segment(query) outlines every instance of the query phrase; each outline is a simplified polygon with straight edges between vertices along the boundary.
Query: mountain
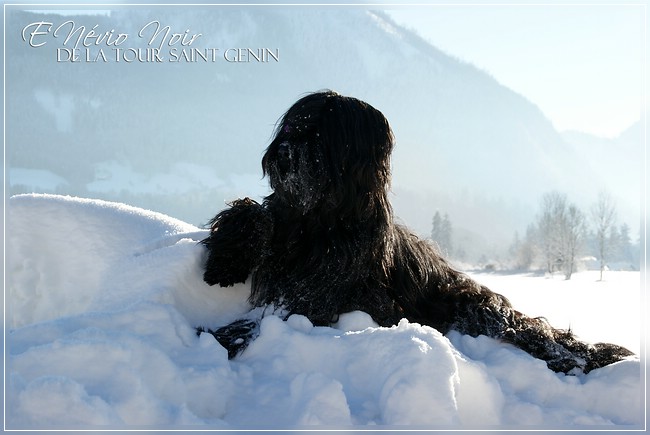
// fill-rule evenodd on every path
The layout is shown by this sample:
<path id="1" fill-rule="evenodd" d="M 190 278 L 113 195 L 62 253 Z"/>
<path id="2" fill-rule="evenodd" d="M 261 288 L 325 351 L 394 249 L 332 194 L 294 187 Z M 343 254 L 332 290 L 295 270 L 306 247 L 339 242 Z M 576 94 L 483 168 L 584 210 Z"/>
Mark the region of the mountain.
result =
<path id="1" fill-rule="evenodd" d="M 642 180 L 641 176 L 644 170 L 643 145 L 643 131 L 641 122 L 636 122 L 618 136 L 614 138 L 602 138 L 580 132 L 572 131 L 563 132 L 562 136 L 566 143 L 572 147 L 577 155 L 581 156 L 581 163 L 594 175 L 592 179 L 593 186 L 607 191 L 616 199 L 617 215 L 618 223 L 628 223 L 635 231 L 641 224 L 641 192 Z"/>
<path id="2" fill-rule="evenodd" d="M 455 228 L 469 236 L 477 255 L 509 241 L 516 229 L 521 233 L 534 216 L 540 194 L 556 188 L 569 194 L 595 198 L 594 173 L 583 165 L 581 150 L 567 144 L 538 107 L 477 68 L 445 54 L 414 33 L 397 25 L 383 12 L 362 7 L 241 6 L 181 7 L 118 7 L 106 15 L 75 15 L 39 14 L 9 8 L 6 15 L 7 38 L 6 151 L 11 192 L 50 191 L 119 201 L 159 211 L 196 224 L 204 223 L 229 199 L 246 195 L 259 198 L 268 192 L 259 162 L 279 116 L 303 93 L 328 88 L 365 100 L 382 111 L 390 121 L 397 141 L 393 159 L 393 202 L 396 213 L 420 234 L 427 235 L 436 209 L 448 214 Z M 114 46 L 89 44 L 91 61 L 103 47 L 108 61 L 86 62 L 82 49 L 80 62 L 57 62 L 58 48 L 71 48 L 78 32 L 65 44 L 64 36 L 83 27 L 87 34 L 96 25 L 96 32 L 128 36 L 119 48 L 138 50 L 143 61 L 112 60 Z M 58 35 L 37 36 L 47 45 L 32 47 L 21 37 L 26 25 L 42 21 L 53 23 L 52 30 L 67 21 Z M 223 57 L 237 48 L 278 53 L 278 61 L 228 62 Z M 154 38 L 156 22 L 163 28 L 186 38 L 200 34 L 191 45 L 159 45 L 164 34 Z M 27 170 L 49 171 L 53 175 L 42 180 L 65 179 L 55 186 L 26 182 L 15 173 Z M 214 60 L 171 62 L 171 49 L 214 53 Z M 606 186 L 619 175 L 607 172 L 596 174 Z M 149 49 L 159 47 L 164 58 L 158 63 Z"/>

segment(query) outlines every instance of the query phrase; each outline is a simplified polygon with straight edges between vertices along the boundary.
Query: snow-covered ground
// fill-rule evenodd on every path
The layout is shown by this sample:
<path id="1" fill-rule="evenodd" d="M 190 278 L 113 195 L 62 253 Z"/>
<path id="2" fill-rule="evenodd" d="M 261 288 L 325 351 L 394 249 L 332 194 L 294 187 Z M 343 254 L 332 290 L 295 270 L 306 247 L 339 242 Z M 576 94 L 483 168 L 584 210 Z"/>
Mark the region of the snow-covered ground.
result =
<path id="1" fill-rule="evenodd" d="M 123 191 L 138 194 L 180 194 L 184 194 L 197 190 L 224 186 L 224 182 L 218 177 L 213 169 L 205 166 L 184 162 L 175 162 L 169 169 L 169 173 L 160 173 L 148 177 L 135 171 L 129 164 L 123 164 L 112 160 L 95 165 L 95 180 L 86 185 L 88 192 L 105 193 L 117 193 Z"/>
<path id="2" fill-rule="evenodd" d="M 544 363 L 513 347 L 485 337 L 474 338 L 451 332 L 446 338 L 433 329 L 404 321 L 392 328 L 377 328 L 366 314 L 357 312 L 344 315 L 335 327 L 314 327 L 303 316 L 292 316 L 285 322 L 271 315 L 263 319 L 260 337 L 237 359 L 229 361 L 225 350 L 209 335 L 196 336 L 195 326 L 213 327 L 230 322 L 248 310 L 246 284 L 227 289 L 207 287 L 201 280 L 204 251 L 197 243 L 206 232 L 172 218 L 120 204 L 48 195 L 21 195 L 8 200 L 6 230 L 6 425 L 8 429 L 187 428 L 290 428 L 318 425 L 345 427 L 367 425 L 405 425 L 422 428 L 613 428 L 642 427 L 644 406 L 640 359 L 634 358 L 583 375 L 567 376 L 549 371 Z M 532 315 L 545 315 L 556 327 L 571 327 L 583 338 L 594 341 L 612 341 L 639 350 L 639 273 L 610 273 L 599 283 L 590 272 L 578 274 L 571 281 L 521 276 L 474 275 L 493 289 L 507 295 L 518 309 Z"/>
<path id="3" fill-rule="evenodd" d="M 544 316 L 556 327 L 571 330 L 584 340 L 590 342 L 611 342 L 622 345 L 636 353 L 640 352 L 642 326 L 641 321 L 647 305 L 642 303 L 640 290 L 642 285 L 640 272 L 604 272 L 602 282 L 598 271 L 585 271 L 573 275 L 570 281 L 565 280 L 563 273 L 544 277 L 524 274 L 518 275 L 504 275 L 480 273 L 470 275 L 490 288 L 506 296 L 518 310 L 532 316 Z"/>

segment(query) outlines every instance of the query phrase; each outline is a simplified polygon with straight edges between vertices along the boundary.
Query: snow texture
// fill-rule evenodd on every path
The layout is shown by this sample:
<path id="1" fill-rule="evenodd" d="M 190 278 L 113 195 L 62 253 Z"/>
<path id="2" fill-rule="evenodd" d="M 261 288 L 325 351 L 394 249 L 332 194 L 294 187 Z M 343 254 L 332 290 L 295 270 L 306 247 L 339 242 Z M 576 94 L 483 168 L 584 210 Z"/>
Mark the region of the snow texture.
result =
<path id="1" fill-rule="evenodd" d="M 249 310 L 247 284 L 230 288 L 208 287 L 202 280 L 203 247 L 197 243 L 207 232 L 166 216 L 116 203 L 49 195 L 22 195 L 9 198 L 7 212 L 6 257 L 6 425 L 7 429 L 188 428 L 297 428 L 315 425 L 342 428 L 361 425 L 409 426 L 423 428 L 528 428 L 641 427 L 643 410 L 640 361 L 635 357 L 579 377 L 552 373 L 544 363 L 513 347 L 483 336 L 475 338 L 452 332 L 445 337 L 433 329 L 403 320 L 392 328 L 379 328 L 365 312 L 346 313 L 334 327 L 314 327 L 305 317 L 295 315 L 284 321 L 270 313 L 262 321 L 260 335 L 239 358 L 229 361 L 225 350 L 208 334 L 196 335 L 195 326 L 215 327 L 234 321 Z"/>

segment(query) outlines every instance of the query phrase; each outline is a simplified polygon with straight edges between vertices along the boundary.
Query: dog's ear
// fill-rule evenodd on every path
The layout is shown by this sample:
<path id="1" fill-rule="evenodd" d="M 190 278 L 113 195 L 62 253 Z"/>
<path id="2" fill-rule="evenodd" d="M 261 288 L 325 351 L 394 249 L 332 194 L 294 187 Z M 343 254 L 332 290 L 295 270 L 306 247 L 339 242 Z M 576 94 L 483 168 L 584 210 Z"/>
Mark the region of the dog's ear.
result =
<path id="1" fill-rule="evenodd" d="M 338 96 L 327 100 L 317 127 L 323 146 L 323 154 L 331 181 L 328 198 L 334 207 L 352 212 L 361 217 L 379 207 L 387 207 L 386 193 L 390 183 L 390 157 L 393 147 L 393 136 L 388 122 L 382 113 L 370 105 L 355 98 Z"/>

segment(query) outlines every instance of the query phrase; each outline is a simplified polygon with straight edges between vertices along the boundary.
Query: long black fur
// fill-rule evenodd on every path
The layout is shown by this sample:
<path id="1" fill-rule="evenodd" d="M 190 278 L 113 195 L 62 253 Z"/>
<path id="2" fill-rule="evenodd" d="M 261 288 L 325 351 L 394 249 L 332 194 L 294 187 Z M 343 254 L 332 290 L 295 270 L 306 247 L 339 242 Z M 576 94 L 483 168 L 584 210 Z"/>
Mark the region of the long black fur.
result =
<path id="1" fill-rule="evenodd" d="M 453 330 L 473 336 L 486 335 L 512 344 L 545 361 L 550 369 L 565 373 L 577 368 L 585 373 L 620 360 L 632 352 L 612 344 L 591 345 L 580 341 L 570 332 L 553 328 L 542 318 L 531 318 L 513 309 L 508 300 L 452 268 L 431 243 L 421 240 L 404 227 L 395 223 L 388 196 L 393 135 L 383 114 L 365 102 L 330 91 L 308 94 L 296 102 L 283 116 L 262 160 L 263 173 L 268 176 L 273 192 L 261 204 L 249 199 L 238 200 L 211 221 L 211 234 L 202 242 L 209 250 L 204 279 L 210 285 L 228 286 L 252 277 L 251 303 L 255 306 L 271 305 L 282 308 L 285 313 L 306 315 L 315 325 L 329 325 L 342 313 L 358 310 L 366 311 L 381 326 L 393 325 L 403 318 L 433 327 L 443 333 Z M 232 358 L 247 345 L 256 322 L 250 321 L 241 339 L 229 336 L 241 330 L 241 323 L 210 332 L 227 347 Z"/>

